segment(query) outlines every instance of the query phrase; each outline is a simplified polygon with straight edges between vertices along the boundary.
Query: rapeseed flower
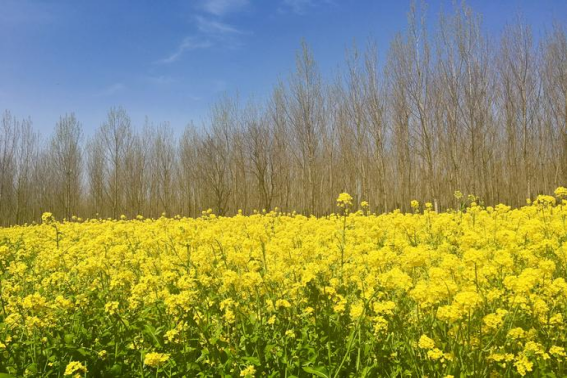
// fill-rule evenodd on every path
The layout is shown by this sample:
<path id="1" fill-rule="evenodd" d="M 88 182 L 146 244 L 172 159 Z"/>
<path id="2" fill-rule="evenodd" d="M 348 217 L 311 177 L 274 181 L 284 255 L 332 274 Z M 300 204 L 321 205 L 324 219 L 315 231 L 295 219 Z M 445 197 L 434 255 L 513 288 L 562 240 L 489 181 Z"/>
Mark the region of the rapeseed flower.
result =
<path id="1" fill-rule="evenodd" d="M 147 353 L 144 358 L 144 365 L 156 368 L 161 366 L 168 361 L 170 357 L 169 354 L 160 353 L 154 352 L 150 352 L 152 353 Z"/>
<path id="2" fill-rule="evenodd" d="M 240 372 L 240 376 L 243 377 L 254 377 L 256 370 L 254 366 L 252 365 L 250 365 L 248 366 Z"/>
<path id="3" fill-rule="evenodd" d="M 353 199 L 351 195 L 347 193 L 342 193 L 338 196 L 337 201 L 337 206 L 340 207 L 344 208 L 347 207 L 352 206 L 352 203 Z"/>
<path id="4" fill-rule="evenodd" d="M 251 216 L 220 217 L 207 210 L 198 220 L 184 217 L 128 220 L 97 219 L 59 222 L 47 213 L 41 224 L 0 229 L 0 356 L 6 370 L 38 375 L 83 376 L 95 368 L 103 374 L 140 375 L 143 369 L 167 367 L 174 375 L 182 365 L 184 374 L 222 376 L 246 371 L 254 373 L 261 362 L 263 372 L 295 368 L 307 351 L 325 350 L 320 354 L 309 352 L 310 364 L 299 367 L 322 372 L 330 359 L 344 362 L 339 375 L 355 374 L 357 359 L 360 369 L 387 359 L 414 375 L 445 376 L 457 367 L 468 374 L 525 374 L 552 371 L 565 376 L 564 364 L 567 359 L 564 316 L 567 305 L 567 283 L 563 275 L 567 260 L 565 243 L 566 191 L 559 187 L 554 196 L 538 196 L 531 205 L 515 209 L 503 204 L 485 208 L 479 198 L 472 197 L 457 210 L 437 213 L 427 204 L 424 214 L 418 214 L 419 202 L 410 215 L 398 210 L 383 215 L 348 211 L 354 199 L 344 192 L 336 202 L 345 212 L 318 218 L 291 213 L 261 211 Z M 32 365 L 33 349 L 42 351 L 47 363 Z M 70 347 L 81 361 L 68 363 Z M 384 374 L 396 374 L 384 364 Z M 415 357 L 427 359 L 416 365 Z M 116 352 L 122 362 L 116 367 Z M 146 351 L 165 349 L 163 353 Z"/>
<path id="5" fill-rule="evenodd" d="M 80 362 L 74 361 L 70 361 L 67 365 L 65 369 L 64 375 L 67 376 L 81 375 L 86 373 L 87 372 L 87 368 Z"/>
<path id="6" fill-rule="evenodd" d="M 418 346 L 423 349 L 432 349 L 435 347 L 435 343 L 432 339 L 425 335 L 421 335 L 420 340 L 419 338 Z"/>

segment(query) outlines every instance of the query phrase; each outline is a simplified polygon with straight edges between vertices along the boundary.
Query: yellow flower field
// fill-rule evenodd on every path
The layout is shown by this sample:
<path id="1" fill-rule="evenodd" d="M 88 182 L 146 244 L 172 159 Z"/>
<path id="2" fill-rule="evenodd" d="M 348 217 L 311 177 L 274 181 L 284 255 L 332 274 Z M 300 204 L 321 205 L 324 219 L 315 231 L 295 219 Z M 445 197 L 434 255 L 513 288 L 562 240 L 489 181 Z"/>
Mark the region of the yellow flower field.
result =
<path id="1" fill-rule="evenodd" d="M 554 196 L 541 196 L 520 210 L 501 205 L 485 208 L 470 199 L 457 210 L 435 214 L 431 206 L 412 203 L 413 213 L 368 214 L 368 203 L 355 213 L 350 196 L 340 195 L 337 214 L 319 218 L 276 212 L 248 216 L 218 217 L 208 211 L 200 218 L 171 218 L 124 220 L 57 221 L 45 213 L 42 224 L 0 229 L 0 372 L 16 376 L 60 377 L 65 376 L 167 377 L 234 376 L 276 377 L 419 376 L 565 376 L 567 337 L 565 322 L 567 303 L 567 205 L 561 187 Z"/>

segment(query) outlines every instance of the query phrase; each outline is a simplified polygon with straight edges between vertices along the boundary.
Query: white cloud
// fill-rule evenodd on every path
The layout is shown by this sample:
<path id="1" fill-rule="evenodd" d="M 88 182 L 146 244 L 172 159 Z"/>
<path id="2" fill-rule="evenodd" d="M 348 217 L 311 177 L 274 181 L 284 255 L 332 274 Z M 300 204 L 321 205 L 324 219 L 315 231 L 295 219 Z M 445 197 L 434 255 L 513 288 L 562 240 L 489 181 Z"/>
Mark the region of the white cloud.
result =
<path id="1" fill-rule="evenodd" d="M 249 2 L 248 0 L 203 0 L 200 5 L 201 9 L 206 12 L 218 16 L 223 16 L 229 13 L 241 10 L 247 6 L 248 6 Z"/>
<path id="2" fill-rule="evenodd" d="M 203 33 L 208 34 L 245 34 L 242 31 L 230 25 L 223 22 L 214 20 L 199 16 L 196 17 L 197 26 L 198 30 Z"/>
<path id="3" fill-rule="evenodd" d="M 202 49 L 208 48 L 212 46 L 212 42 L 205 40 L 200 39 L 193 37 L 186 37 L 181 43 L 176 50 L 176 51 L 171 54 L 165 58 L 158 61 L 157 63 L 161 63 L 165 64 L 172 63 L 178 60 L 185 52 L 193 50 Z"/>
<path id="4" fill-rule="evenodd" d="M 186 37 L 177 48 L 174 52 L 162 59 L 156 61 L 156 63 L 165 64 L 169 64 L 179 60 L 182 55 L 188 51 L 200 49 L 205 49 L 216 46 L 232 49 L 240 48 L 241 44 L 240 36 L 250 33 L 241 30 L 223 21 L 223 16 L 230 12 L 237 11 L 248 5 L 249 0 L 206 0 L 201 2 L 199 8 L 210 15 L 198 15 L 193 18 L 196 31 L 194 35 Z"/>

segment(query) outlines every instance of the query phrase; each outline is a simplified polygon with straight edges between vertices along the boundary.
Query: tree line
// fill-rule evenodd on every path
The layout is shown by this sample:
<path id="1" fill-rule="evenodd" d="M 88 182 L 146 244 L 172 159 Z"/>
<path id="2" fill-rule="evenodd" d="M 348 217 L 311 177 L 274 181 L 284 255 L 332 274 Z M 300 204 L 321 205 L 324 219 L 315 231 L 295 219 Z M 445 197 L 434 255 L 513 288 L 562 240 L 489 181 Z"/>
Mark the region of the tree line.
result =
<path id="1" fill-rule="evenodd" d="M 434 202 L 440 209 L 455 206 L 454 190 L 475 194 L 486 204 L 505 203 L 518 206 L 539 193 L 549 193 L 567 181 L 567 38 L 563 25 L 555 25 L 536 39 L 529 25 L 519 22 L 507 26 L 497 36 L 484 32 L 480 16 L 465 5 L 455 6 L 451 14 L 441 14 L 434 28 L 428 27 L 423 10 L 412 4 L 406 30 L 394 37 L 382 62 L 378 58 L 376 43 L 370 41 L 362 51 L 354 45 L 348 49 L 344 66 L 329 79 L 324 79 L 309 47 L 304 42 L 297 53 L 295 70 L 262 101 L 242 101 L 236 96 L 225 95 L 211 107 L 207 121 L 201 126 L 190 125 L 178 136 L 167 123 L 153 124 L 148 120 L 143 127 L 135 128 L 123 107 L 111 108 L 105 121 L 91 137 L 85 139 L 80 122 L 73 113 L 61 117 L 52 135 L 43 141 L 28 119 L 19 119 L 6 110 L 0 126 L 0 225 L 37 221 L 43 211 L 52 211 L 58 218 L 85 217 L 121 217 L 173 215 L 198 216 L 209 207 L 219 215 L 275 209 L 321 215 L 336 211 L 336 194 L 345 191 L 352 194 L 356 202 L 368 200 L 374 212 L 408 209 L 411 199 Z"/>

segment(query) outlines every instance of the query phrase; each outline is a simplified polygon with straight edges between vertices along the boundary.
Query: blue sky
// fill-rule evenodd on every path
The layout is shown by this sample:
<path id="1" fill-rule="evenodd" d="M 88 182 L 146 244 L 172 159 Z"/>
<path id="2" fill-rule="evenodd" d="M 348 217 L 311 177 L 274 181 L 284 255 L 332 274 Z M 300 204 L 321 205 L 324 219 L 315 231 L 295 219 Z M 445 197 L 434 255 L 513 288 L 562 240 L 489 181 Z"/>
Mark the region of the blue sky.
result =
<path id="1" fill-rule="evenodd" d="M 200 125 L 211 103 L 224 93 L 239 93 L 241 98 L 264 98 L 279 79 L 285 79 L 294 68 L 295 53 L 303 37 L 310 44 L 324 75 L 331 76 L 344 61 L 345 50 L 355 39 L 360 46 L 370 37 L 376 38 L 380 53 L 384 54 L 393 35 L 405 29 L 410 0 L 387 1 L 375 0 L 141 0 L 99 0 L 95 1 L 59 0 L 0 0 L 0 110 L 8 109 L 18 117 L 31 117 L 36 129 L 49 133 L 61 114 L 74 111 L 88 134 L 99 126 L 111 106 L 123 106 L 129 113 L 136 127 L 141 127 L 146 115 L 154 122 L 168 121 L 177 130 L 181 130 L 191 119 Z M 556 21 L 567 23 L 567 0 L 469 0 L 468 5 L 482 14 L 486 31 L 497 32 L 521 14 L 538 35 Z M 429 1 L 429 17 L 434 23 L 441 8 L 447 9 L 451 1 Z"/>

